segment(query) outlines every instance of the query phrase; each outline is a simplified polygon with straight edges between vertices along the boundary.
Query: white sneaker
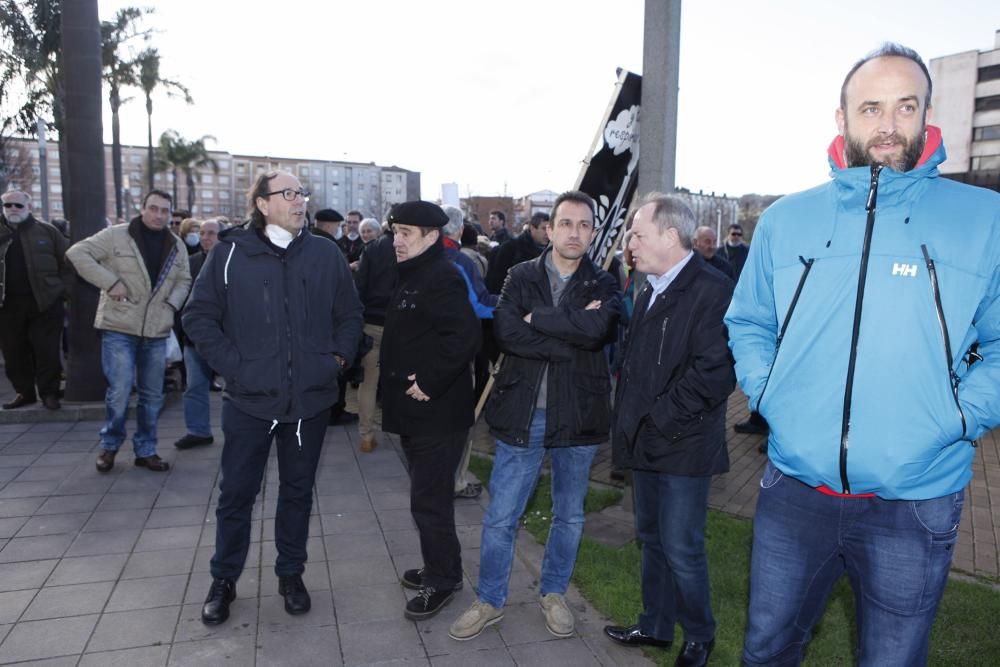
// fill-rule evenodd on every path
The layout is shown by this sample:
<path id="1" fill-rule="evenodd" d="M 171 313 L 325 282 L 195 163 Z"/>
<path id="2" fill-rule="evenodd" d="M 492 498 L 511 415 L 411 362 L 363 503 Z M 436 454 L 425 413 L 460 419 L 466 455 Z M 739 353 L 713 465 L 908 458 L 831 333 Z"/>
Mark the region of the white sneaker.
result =
<path id="1" fill-rule="evenodd" d="M 502 609 L 498 609 L 487 603 L 476 600 L 471 607 L 462 614 L 449 628 L 449 636 L 458 641 L 464 641 L 473 639 L 481 634 L 485 628 L 502 620 L 504 613 Z"/>
<path id="2" fill-rule="evenodd" d="M 574 633 L 574 617 L 566 603 L 563 594 L 551 593 L 540 597 L 540 603 L 545 617 L 547 630 L 553 635 L 560 638 L 571 637 Z"/>

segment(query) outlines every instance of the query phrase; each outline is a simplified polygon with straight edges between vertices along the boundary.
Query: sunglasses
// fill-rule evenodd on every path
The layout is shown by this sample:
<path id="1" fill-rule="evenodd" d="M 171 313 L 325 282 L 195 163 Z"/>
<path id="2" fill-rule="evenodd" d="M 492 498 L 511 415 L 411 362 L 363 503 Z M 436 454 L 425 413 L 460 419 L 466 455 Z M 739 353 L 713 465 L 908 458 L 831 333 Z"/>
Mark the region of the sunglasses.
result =
<path id="1" fill-rule="evenodd" d="M 4 202 L 3 205 L 4 208 L 13 208 L 22 209 L 26 206 L 24 204 L 12 202 Z"/>
<path id="2" fill-rule="evenodd" d="M 731 232 L 730 233 L 731 236 L 735 236 L 742 237 L 743 235 L 743 233 L 742 232 L 735 231 Z"/>

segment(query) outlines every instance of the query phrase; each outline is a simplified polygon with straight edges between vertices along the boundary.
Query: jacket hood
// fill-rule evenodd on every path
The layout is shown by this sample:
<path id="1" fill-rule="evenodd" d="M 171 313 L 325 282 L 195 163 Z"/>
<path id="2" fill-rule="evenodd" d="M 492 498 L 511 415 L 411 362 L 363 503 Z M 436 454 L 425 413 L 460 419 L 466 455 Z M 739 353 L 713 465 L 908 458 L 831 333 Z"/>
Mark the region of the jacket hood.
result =
<path id="1" fill-rule="evenodd" d="M 925 129 L 925 146 L 915 169 L 928 164 L 934 167 L 943 162 L 946 157 L 944 150 L 941 131 L 937 126 L 927 125 Z M 838 134 L 833 140 L 828 148 L 828 159 L 831 167 L 834 171 L 847 169 L 845 153 L 845 137 Z M 940 157 L 936 154 L 940 151 Z"/>
<path id="2" fill-rule="evenodd" d="M 232 227 L 220 233 L 219 241 L 229 242 L 239 246 L 241 250 L 249 255 L 266 253 L 273 254 L 277 251 L 265 239 L 262 228 L 250 221 L 248 221 L 240 225 Z M 305 242 L 305 236 L 313 236 L 310 231 L 303 228 L 287 247 L 286 252 L 290 252 Z"/>

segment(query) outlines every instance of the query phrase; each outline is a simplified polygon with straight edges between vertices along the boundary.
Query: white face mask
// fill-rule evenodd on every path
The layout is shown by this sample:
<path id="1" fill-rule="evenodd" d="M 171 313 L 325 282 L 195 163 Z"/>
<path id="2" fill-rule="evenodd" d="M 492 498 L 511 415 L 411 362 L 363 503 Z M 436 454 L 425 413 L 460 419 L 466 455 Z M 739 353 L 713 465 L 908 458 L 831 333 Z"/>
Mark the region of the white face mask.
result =
<path id="1" fill-rule="evenodd" d="M 186 244 L 192 247 L 197 246 L 200 242 L 200 237 L 198 233 L 194 232 L 191 232 L 186 235 L 185 240 Z"/>

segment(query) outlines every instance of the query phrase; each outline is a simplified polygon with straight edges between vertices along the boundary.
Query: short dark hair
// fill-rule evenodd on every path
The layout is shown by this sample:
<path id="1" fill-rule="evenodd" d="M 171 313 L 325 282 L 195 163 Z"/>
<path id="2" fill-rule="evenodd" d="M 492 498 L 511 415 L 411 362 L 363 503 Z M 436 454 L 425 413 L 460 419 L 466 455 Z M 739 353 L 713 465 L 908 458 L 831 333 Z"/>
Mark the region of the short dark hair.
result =
<path id="1" fill-rule="evenodd" d="M 590 196 L 583 192 L 578 190 L 569 190 L 558 195 L 551 209 L 551 218 L 554 219 L 559 206 L 564 202 L 573 202 L 582 204 L 588 207 L 596 223 L 596 209 L 594 200 Z"/>
<path id="2" fill-rule="evenodd" d="M 728 226 L 728 230 L 731 231 L 734 229 L 739 229 L 737 230 L 743 231 L 743 228 L 741 224 L 737 223 L 732 223 Z"/>
<path id="3" fill-rule="evenodd" d="M 146 193 L 142 200 L 142 208 L 145 208 L 148 199 L 152 196 L 157 196 L 165 199 L 172 205 L 173 202 L 171 194 L 159 189 L 152 189 Z M 189 213 L 181 211 L 183 213 L 187 213 L 186 217 L 190 217 Z M 177 211 L 172 214 L 178 213 Z"/>
<path id="4" fill-rule="evenodd" d="M 364 216 L 359 210 L 353 209 L 351 210 L 350 210 L 346 213 L 345 218 L 352 215 L 356 216 L 360 219 L 364 219 Z"/>
<path id="5" fill-rule="evenodd" d="M 894 42 L 885 42 L 878 48 L 872 51 L 856 62 L 848 72 L 841 87 L 840 104 L 841 109 L 846 110 L 846 88 L 856 71 L 868 62 L 877 58 L 890 57 L 901 57 L 911 60 L 919 66 L 927 81 L 928 86 L 924 104 L 924 112 L 931 105 L 932 85 L 930 74 L 923 60 L 915 50 Z"/>
<path id="6" fill-rule="evenodd" d="M 504 212 L 498 209 L 494 209 L 489 212 L 489 215 L 495 216 L 500 220 L 505 223 L 506 221 L 506 216 Z"/>
<path id="7" fill-rule="evenodd" d="M 257 177 L 254 183 L 248 192 L 247 199 L 247 206 L 248 218 L 253 226 L 257 226 L 262 228 L 266 225 L 266 221 L 262 212 L 257 208 L 256 201 L 257 197 L 265 198 L 270 190 L 269 183 L 278 176 L 280 172 L 272 170 L 263 172 Z"/>
<path id="8" fill-rule="evenodd" d="M 477 247 L 478 241 L 478 234 L 475 228 L 470 223 L 464 223 L 461 238 L 461 245 L 464 247 Z"/>
<path id="9" fill-rule="evenodd" d="M 546 223 L 550 220 L 550 214 L 543 212 L 535 212 L 531 217 L 529 223 L 532 227 L 537 228 L 542 225 Z"/>

